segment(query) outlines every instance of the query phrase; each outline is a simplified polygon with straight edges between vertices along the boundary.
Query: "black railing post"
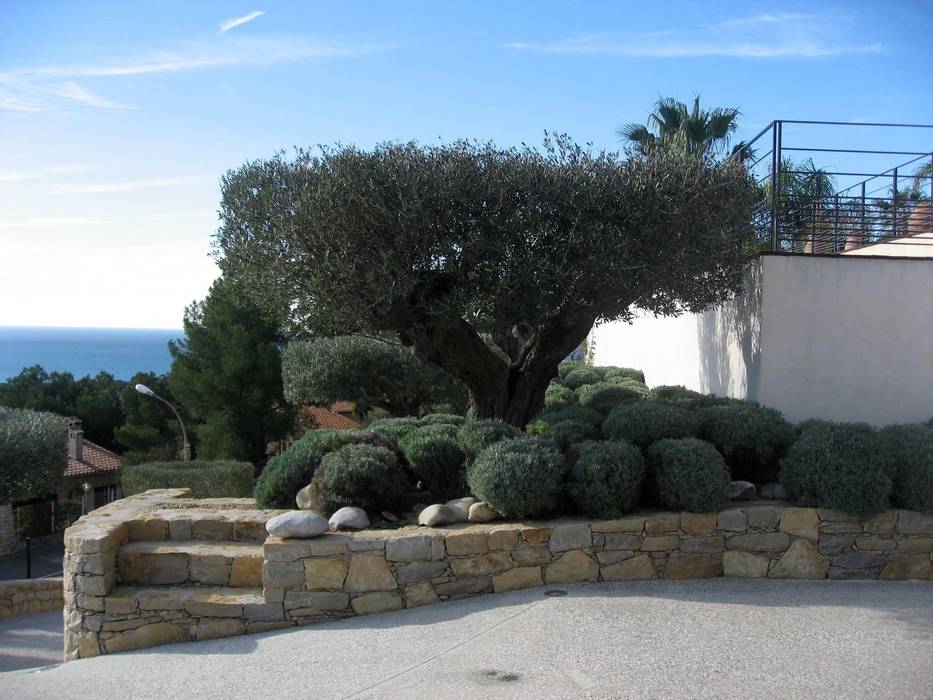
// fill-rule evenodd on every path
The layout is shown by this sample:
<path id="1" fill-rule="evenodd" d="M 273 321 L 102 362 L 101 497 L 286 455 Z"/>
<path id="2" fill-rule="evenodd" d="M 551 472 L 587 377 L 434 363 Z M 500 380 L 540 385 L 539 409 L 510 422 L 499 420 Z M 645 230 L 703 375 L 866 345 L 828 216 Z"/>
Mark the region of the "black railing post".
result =
<path id="1" fill-rule="evenodd" d="M 26 547 L 26 579 L 32 579 L 31 554 L 31 537 L 27 536 L 25 539 Z"/>
<path id="2" fill-rule="evenodd" d="M 860 207 L 860 227 L 862 239 L 862 244 L 867 243 L 868 239 L 868 233 L 866 229 L 865 206 L 865 192 L 866 186 L 864 180 L 861 184 Z"/>
<path id="3" fill-rule="evenodd" d="M 781 165 L 781 121 L 776 119 L 773 123 L 772 168 L 772 234 L 771 247 L 773 253 L 779 250 L 779 241 L 780 227 L 779 222 L 780 200 Z"/>
<path id="4" fill-rule="evenodd" d="M 838 252 L 839 246 L 839 198 L 837 193 L 834 197 L 834 219 L 833 242 L 833 253 Z"/>
<path id="5" fill-rule="evenodd" d="M 898 170 L 895 166 L 893 170 L 893 186 L 892 209 L 893 231 L 893 237 L 898 237 L 898 215 L 897 209 L 898 201 L 897 203 L 898 189 Z"/>

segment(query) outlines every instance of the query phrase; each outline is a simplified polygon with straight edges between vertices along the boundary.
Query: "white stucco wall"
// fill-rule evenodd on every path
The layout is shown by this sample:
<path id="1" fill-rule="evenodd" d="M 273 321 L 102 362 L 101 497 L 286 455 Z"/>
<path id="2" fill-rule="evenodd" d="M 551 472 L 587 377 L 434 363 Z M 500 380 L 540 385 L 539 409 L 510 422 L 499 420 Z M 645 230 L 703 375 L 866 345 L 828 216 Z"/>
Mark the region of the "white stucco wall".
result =
<path id="1" fill-rule="evenodd" d="M 853 256 L 769 256 L 762 257 L 748 272 L 744 293 L 731 302 L 708 312 L 663 319 L 642 315 L 632 324 L 610 323 L 594 330 L 595 364 L 643 368 L 649 385 L 680 384 L 699 391 L 755 400 L 778 409 L 793 421 L 814 417 L 881 424 L 924 421 L 933 416 L 933 259 L 888 259 Z"/>
<path id="2" fill-rule="evenodd" d="M 895 239 L 882 243 L 866 246 L 843 252 L 842 255 L 851 256 L 876 256 L 899 257 L 918 257 L 933 258 L 933 233 L 922 233 Z"/>

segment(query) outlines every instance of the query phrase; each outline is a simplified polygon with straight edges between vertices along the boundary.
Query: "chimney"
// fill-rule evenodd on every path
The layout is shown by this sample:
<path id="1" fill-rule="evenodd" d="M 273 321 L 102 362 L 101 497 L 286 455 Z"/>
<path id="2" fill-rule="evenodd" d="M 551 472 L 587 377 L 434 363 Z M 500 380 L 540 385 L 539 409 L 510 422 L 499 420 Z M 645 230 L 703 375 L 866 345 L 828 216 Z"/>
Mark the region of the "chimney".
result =
<path id="1" fill-rule="evenodd" d="M 69 459 L 80 462 L 83 458 L 83 433 L 81 420 L 75 417 L 68 418 L 68 451 Z"/>

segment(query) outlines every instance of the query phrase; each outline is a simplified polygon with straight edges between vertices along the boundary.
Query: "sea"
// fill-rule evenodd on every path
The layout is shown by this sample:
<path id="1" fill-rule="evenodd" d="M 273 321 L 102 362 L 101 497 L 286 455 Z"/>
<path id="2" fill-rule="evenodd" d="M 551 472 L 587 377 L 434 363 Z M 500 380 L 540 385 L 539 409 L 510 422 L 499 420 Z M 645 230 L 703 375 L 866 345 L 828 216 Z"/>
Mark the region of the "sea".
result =
<path id="1" fill-rule="evenodd" d="M 23 368 L 39 364 L 47 371 L 70 372 L 77 378 L 106 371 L 117 379 L 128 380 L 137 372 L 150 371 L 159 374 L 168 371 L 172 362 L 167 342 L 184 336 L 181 329 L 119 329 L 97 328 L 11 327 L 0 327 L 0 383 L 18 374 Z"/>

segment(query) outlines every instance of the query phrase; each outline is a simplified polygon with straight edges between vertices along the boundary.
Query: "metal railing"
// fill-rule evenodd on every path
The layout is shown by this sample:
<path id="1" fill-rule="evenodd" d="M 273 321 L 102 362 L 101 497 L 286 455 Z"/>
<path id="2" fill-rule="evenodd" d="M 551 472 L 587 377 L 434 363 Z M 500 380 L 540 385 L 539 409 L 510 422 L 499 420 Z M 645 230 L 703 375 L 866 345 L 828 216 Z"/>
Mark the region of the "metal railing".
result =
<path id="1" fill-rule="evenodd" d="M 919 133 L 926 137 L 933 125 L 782 120 L 775 120 L 748 142 L 740 145 L 732 156 L 746 163 L 760 188 L 761 198 L 754 211 L 753 222 L 761 249 L 776 252 L 808 254 L 831 254 L 847 252 L 882 243 L 892 246 L 929 246 L 929 255 L 933 256 L 933 207 L 930 202 L 933 189 L 933 150 L 883 150 L 876 148 L 808 146 L 788 142 L 788 128 L 811 129 L 853 127 L 867 131 L 898 131 L 899 139 L 915 142 Z M 835 162 L 825 163 L 831 153 Z M 818 157 L 822 165 L 813 163 Z"/>

